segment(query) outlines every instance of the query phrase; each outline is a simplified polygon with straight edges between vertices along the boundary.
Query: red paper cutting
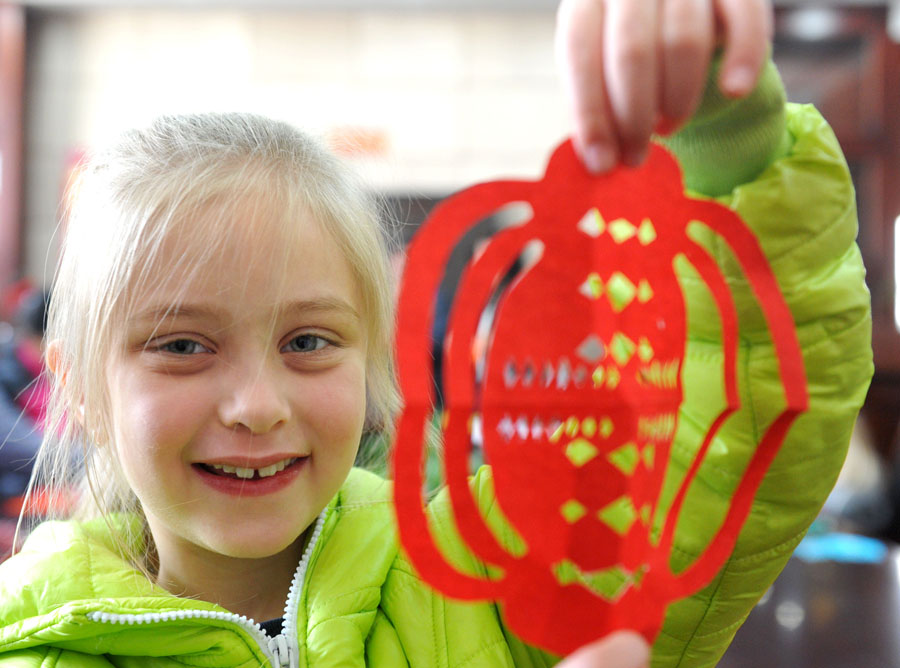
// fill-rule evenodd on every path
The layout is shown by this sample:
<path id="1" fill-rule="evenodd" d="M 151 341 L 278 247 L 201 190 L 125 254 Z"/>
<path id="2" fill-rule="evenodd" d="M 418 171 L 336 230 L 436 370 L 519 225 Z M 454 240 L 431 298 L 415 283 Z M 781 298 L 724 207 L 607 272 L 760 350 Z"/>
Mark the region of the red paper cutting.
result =
<path id="1" fill-rule="evenodd" d="M 662 147 L 654 145 L 644 166 L 594 177 L 583 168 L 569 140 L 557 148 L 541 181 L 500 181 L 476 185 L 442 202 L 411 244 L 400 294 L 397 343 L 399 381 L 406 405 L 397 425 L 394 467 L 396 504 L 401 542 L 422 577 L 447 596 L 465 600 L 494 599 L 501 604 L 506 622 L 523 640 L 561 655 L 617 629 L 635 629 L 652 641 L 661 626 L 666 605 L 707 585 L 731 552 L 756 491 L 794 419 L 808 406 L 804 367 L 791 316 L 756 238 L 734 212 L 714 202 L 686 197 L 678 164 Z M 686 233 L 692 220 L 708 226 L 731 248 L 756 296 L 775 346 L 786 405 L 765 431 L 736 490 L 724 520 L 705 552 L 684 571 L 675 575 L 669 565 L 675 527 L 685 496 L 719 427 L 740 407 L 737 386 L 737 315 L 728 287 L 714 259 Z M 474 225 L 508 204 L 526 202 L 533 213 L 526 223 L 501 230 L 466 268 L 454 298 L 445 342 L 443 431 L 446 481 L 459 534 L 477 557 L 503 572 L 494 580 L 463 574 L 446 560 L 430 534 L 422 495 L 425 433 L 434 402 L 431 347 L 436 295 L 452 250 Z M 684 394 L 681 375 L 686 343 L 686 306 L 672 262 L 685 257 L 705 283 L 718 309 L 723 340 L 725 407 L 710 426 L 662 521 L 657 539 L 650 536 Z M 501 545 L 480 514 L 468 484 L 473 419 L 480 421 L 485 457 L 492 466 L 497 503 L 526 545 L 525 555 L 515 556 Z M 482 314 L 512 265 L 534 241 L 542 246 L 539 256 L 502 291 L 488 339 L 483 371 L 480 377 L 471 353 Z M 620 586 L 612 594 L 601 583 L 612 576 Z"/>

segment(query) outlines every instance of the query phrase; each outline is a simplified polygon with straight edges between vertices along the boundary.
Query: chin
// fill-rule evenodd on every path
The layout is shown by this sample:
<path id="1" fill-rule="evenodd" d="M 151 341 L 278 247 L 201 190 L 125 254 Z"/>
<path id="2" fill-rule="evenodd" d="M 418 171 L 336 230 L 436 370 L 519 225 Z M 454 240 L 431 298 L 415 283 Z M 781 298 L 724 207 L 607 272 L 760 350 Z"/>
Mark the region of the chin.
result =
<path id="1" fill-rule="evenodd" d="M 254 531 L 243 531 L 240 540 L 235 540 L 234 531 L 235 527 L 231 527 L 231 535 L 211 537 L 205 542 L 208 550 L 222 555 L 237 559 L 263 559 L 279 554 L 295 546 L 305 533 L 305 528 L 281 532 L 275 532 L 263 526 Z"/>

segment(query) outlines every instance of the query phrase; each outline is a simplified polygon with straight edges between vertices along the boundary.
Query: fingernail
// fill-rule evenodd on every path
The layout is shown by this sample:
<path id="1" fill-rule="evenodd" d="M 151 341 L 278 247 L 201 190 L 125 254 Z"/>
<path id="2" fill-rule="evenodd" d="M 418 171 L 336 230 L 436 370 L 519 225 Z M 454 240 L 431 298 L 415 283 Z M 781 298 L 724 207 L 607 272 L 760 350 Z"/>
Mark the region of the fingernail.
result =
<path id="1" fill-rule="evenodd" d="M 754 84 L 754 73 L 750 68 L 743 66 L 737 66 L 729 70 L 726 74 L 722 83 L 725 94 L 738 96 L 749 93 Z"/>
<path id="2" fill-rule="evenodd" d="M 647 148 L 645 147 L 638 149 L 628 149 L 624 156 L 623 162 L 630 167 L 635 168 L 640 166 L 646 158 L 647 154 Z"/>
<path id="3" fill-rule="evenodd" d="M 583 159 L 586 166 L 590 172 L 597 174 L 605 172 L 611 169 L 615 166 L 616 158 L 615 153 L 607 146 L 603 144 L 591 144 L 586 146 L 583 152 Z"/>
<path id="4" fill-rule="evenodd" d="M 659 136 L 665 137 L 673 134 L 680 128 L 681 122 L 669 119 L 670 118 L 661 118 L 654 129 L 654 133 Z"/>

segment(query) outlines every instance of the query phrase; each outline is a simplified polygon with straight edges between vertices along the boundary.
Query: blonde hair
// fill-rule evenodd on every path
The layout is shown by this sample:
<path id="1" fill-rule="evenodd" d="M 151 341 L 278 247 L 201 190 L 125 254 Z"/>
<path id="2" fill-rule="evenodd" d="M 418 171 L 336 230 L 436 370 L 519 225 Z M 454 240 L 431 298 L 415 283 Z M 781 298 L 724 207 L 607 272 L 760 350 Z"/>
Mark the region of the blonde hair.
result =
<path id="1" fill-rule="evenodd" d="M 204 268 L 204 258 L 214 257 L 236 235 L 250 235 L 233 211 L 251 206 L 267 227 L 252 233 L 278 235 L 277 257 L 253 258 L 270 264 L 274 281 L 290 258 L 290 249 L 304 242 L 300 219 L 312 217 L 328 232 L 343 252 L 362 294 L 368 341 L 366 379 L 367 400 L 365 433 L 386 433 L 399 403 L 392 366 L 393 304 L 388 242 L 375 201 L 341 162 L 310 137 L 287 124 L 251 114 L 232 113 L 161 117 L 148 128 L 126 132 L 115 144 L 91 158 L 74 190 L 48 319 L 47 340 L 59 346 L 60 354 L 52 381 L 45 435 L 28 494 L 39 485 L 53 493 L 75 485 L 82 489 L 73 514 L 81 520 L 142 511 L 109 444 L 112 434 L 105 367 L 120 326 L 136 308 L 135 295 L 155 282 L 174 280 L 186 287 Z M 156 257 L 166 242 L 193 249 L 161 271 Z M 146 536 L 125 536 L 119 546 L 140 545 Z M 125 549 L 138 566 L 147 570 L 141 555 Z"/>

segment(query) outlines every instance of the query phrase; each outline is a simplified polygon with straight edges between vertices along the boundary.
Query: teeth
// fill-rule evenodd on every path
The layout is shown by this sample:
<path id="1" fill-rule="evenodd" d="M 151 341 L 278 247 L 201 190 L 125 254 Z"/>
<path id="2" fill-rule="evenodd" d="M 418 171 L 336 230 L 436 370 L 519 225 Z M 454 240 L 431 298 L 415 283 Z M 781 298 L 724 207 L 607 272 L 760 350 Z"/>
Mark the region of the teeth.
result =
<path id="1" fill-rule="evenodd" d="M 278 470 L 278 464 L 274 464 L 269 466 L 258 469 L 259 477 L 269 477 L 275 474 Z"/>
<path id="2" fill-rule="evenodd" d="M 222 471 L 226 473 L 232 473 L 243 479 L 251 479 L 258 473 L 259 478 L 270 477 L 283 470 L 295 462 L 298 458 L 289 458 L 268 466 L 258 469 L 239 467 L 228 465 L 215 464 L 209 465 L 214 469 Z"/>

